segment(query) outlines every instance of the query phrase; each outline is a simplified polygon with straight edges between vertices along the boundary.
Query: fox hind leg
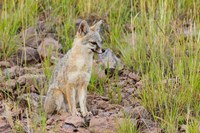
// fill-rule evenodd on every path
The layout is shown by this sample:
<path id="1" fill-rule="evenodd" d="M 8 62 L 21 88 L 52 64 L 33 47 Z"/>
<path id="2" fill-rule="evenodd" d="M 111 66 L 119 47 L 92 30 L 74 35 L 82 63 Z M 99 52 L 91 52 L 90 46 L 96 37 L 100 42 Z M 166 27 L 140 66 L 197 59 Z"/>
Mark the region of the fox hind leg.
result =
<path id="1" fill-rule="evenodd" d="M 61 114 L 66 112 L 66 106 L 63 93 L 59 90 L 55 90 L 54 92 L 54 96 L 53 96 L 55 100 L 56 106 L 56 111 Z"/>
<path id="2" fill-rule="evenodd" d="M 62 113 L 65 111 L 66 112 L 65 102 L 64 100 L 64 96 L 62 92 L 58 89 L 54 89 L 53 91 L 48 94 L 47 94 L 44 104 L 44 109 L 47 114 L 53 114 L 56 110 L 59 113 L 63 112 Z"/>
<path id="3" fill-rule="evenodd" d="M 52 93 L 51 93 L 47 95 L 45 99 L 44 105 L 44 109 L 47 114 L 51 114 L 54 113 L 55 109 L 56 111 L 56 104 L 54 99 Z"/>

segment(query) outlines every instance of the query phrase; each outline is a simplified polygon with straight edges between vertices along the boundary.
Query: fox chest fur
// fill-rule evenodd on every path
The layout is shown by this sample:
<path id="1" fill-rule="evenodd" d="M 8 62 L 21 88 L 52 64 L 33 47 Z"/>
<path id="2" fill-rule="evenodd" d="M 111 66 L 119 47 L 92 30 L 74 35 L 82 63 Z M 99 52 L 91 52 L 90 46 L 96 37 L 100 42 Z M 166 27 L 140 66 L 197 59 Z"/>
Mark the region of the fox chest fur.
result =
<path id="1" fill-rule="evenodd" d="M 65 61 L 66 65 L 63 66 L 62 70 L 58 76 L 60 83 L 57 84 L 63 84 L 73 85 L 73 87 L 77 87 L 77 88 L 83 85 L 83 84 L 87 86 L 90 80 L 92 68 L 93 58 L 93 53 L 91 52 L 87 53 L 89 52 L 85 51 L 86 49 L 80 45 L 75 45 L 71 50 L 69 54 L 68 53 L 68 57 Z"/>

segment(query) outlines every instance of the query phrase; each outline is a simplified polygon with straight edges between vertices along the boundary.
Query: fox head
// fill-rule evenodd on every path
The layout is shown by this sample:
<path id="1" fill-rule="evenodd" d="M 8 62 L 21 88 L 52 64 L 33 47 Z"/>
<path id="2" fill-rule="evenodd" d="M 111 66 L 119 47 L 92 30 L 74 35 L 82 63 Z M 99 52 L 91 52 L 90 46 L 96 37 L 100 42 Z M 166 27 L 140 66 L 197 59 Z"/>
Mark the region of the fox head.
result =
<path id="1" fill-rule="evenodd" d="M 88 50 L 89 48 L 89 51 L 94 52 L 99 54 L 103 53 L 102 44 L 103 42 L 101 38 L 99 33 L 101 24 L 102 24 L 102 20 L 101 20 L 94 25 L 90 27 L 89 27 L 88 23 L 84 20 L 80 23 L 76 36 L 76 40 L 77 39 L 82 42 L 78 44 L 84 45 Z"/>

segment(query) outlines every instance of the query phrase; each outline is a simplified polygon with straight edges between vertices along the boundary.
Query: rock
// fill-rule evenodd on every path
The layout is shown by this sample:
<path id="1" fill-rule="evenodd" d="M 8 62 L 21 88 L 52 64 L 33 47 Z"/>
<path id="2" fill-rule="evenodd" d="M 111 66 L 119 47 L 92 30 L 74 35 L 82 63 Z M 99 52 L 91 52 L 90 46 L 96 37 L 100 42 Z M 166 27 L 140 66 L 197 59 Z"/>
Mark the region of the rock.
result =
<path id="1" fill-rule="evenodd" d="M 60 44 L 59 43 L 59 42 L 50 37 L 46 38 L 45 37 L 43 41 L 42 41 L 40 45 L 37 49 L 37 50 L 39 54 L 42 58 L 47 58 L 49 55 L 51 58 L 52 52 L 57 52 L 61 50 L 62 49 L 62 45 Z"/>
<path id="2" fill-rule="evenodd" d="M 131 33 L 135 30 L 135 26 L 134 25 L 130 23 L 126 23 L 124 26 L 125 31 L 126 31 L 130 33 Z"/>
<path id="3" fill-rule="evenodd" d="M 122 102 L 123 106 L 129 106 L 131 102 L 125 99 L 123 99 Z"/>
<path id="4" fill-rule="evenodd" d="M 24 75 L 19 77 L 17 81 L 17 83 L 21 86 L 27 85 L 29 86 L 33 86 L 38 89 L 44 88 L 46 82 L 46 78 L 45 75 L 38 75 L 30 74 L 26 74 Z"/>
<path id="5" fill-rule="evenodd" d="M 106 77 L 104 69 L 100 66 L 102 65 L 100 65 L 95 61 L 93 62 L 92 75 L 93 73 L 96 77 L 97 75 L 97 79 L 105 79 Z"/>
<path id="6" fill-rule="evenodd" d="M 135 85 L 137 89 L 142 89 L 143 86 L 142 81 L 140 81 L 135 84 Z"/>
<path id="7" fill-rule="evenodd" d="M 140 127 L 144 129 L 150 129 L 148 130 L 152 131 L 150 130 L 155 131 L 151 129 L 153 129 L 156 128 L 157 130 L 157 124 L 150 119 L 144 119 L 142 118 L 138 120 L 137 125 Z M 157 132 L 156 131 L 156 133 L 157 133 Z"/>
<path id="8" fill-rule="evenodd" d="M 10 68 L 11 66 L 11 64 L 9 62 L 5 61 L 0 61 L 0 69 L 4 70 L 6 68 Z"/>
<path id="9" fill-rule="evenodd" d="M 29 28 L 21 32 L 19 36 L 20 36 L 22 44 L 25 40 L 25 45 L 36 49 L 39 45 L 41 43 L 41 39 L 39 35 L 37 33 L 36 29 L 33 27 L 29 27 Z"/>
<path id="10" fill-rule="evenodd" d="M 7 80 L 5 83 L 5 88 L 6 88 L 9 89 L 7 88 L 14 89 L 16 88 L 16 80 L 10 79 L 11 80 Z"/>
<path id="11" fill-rule="evenodd" d="M 13 67 L 5 69 L 3 72 L 4 75 L 6 79 L 13 79 L 19 75 L 20 67 L 18 66 L 13 66 Z"/>
<path id="12" fill-rule="evenodd" d="M 143 130 L 142 129 L 142 133 L 161 133 L 161 129 L 156 127 L 149 127 L 151 128 L 147 128 Z"/>
<path id="13" fill-rule="evenodd" d="M 0 119 L 0 132 L 3 133 L 8 133 L 12 132 L 11 126 L 9 124 L 5 118 L 1 116 Z"/>
<path id="14" fill-rule="evenodd" d="M 22 94 L 22 96 L 20 97 L 18 97 L 18 99 L 20 102 L 20 106 L 23 108 L 28 108 L 28 105 L 30 105 L 30 106 L 32 110 L 32 111 L 36 112 L 40 111 L 42 105 L 43 105 L 45 98 L 44 96 L 41 96 L 35 93 L 28 93 L 26 94 Z"/>
<path id="15" fill-rule="evenodd" d="M 121 70 L 125 67 L 124 66 L 121 61 L 112 51 L 113 50 L 107 49 L 106 49 L 104 53 L 100 54 L 99 55 L 98 60 L 101 65 L 102 63 L 102 66 L 104 69 L 109 68 Z"/>
<path id="16" fill-rule="evenodd" d="M 68 124 L 63 124 L 62 127 L 61 132 L 71 133 L 79 131 L 78 130 L 78 129 L 72 125 Z"/>
<path id="17" fill-rule="evenodd" d="M 165 85 L 170 85 L 171 86 L 180 85 L 180 78 L 179 77 L 175 77 L 173 78 L 165 79 L 161 82 Z"/>
<path id="18" fill-rule="evenodd" d="M 77 128 L 78 133 L 91 133 L 91 132 L 84 128 Z"/>
<path id="19" fill-rule="evenodd" d="M 131 118 L 139 119 L 143 118 L 144 119 L 150 119 L 151 117 L 148 111 L 142 106 L 138 106 L 134 108 L 131 106 L 127 106 L 129 107 L 124 107 L 124 112 L 127 114 L 131 116 Z"/>
<path id="20" fill-rule="evenodd" d="M 35 65 L 36 68 L 41 69 L 42 68 L 42 64 L 40 63 L 39 63 Z"/>
<path id="21" fill-rule="evenodd" d="M 45 30 L 46 26 L 46 22 L 44 17 L 44 20 L 40 20 L 38 21 L 36 30 L 40 32 L 46 31 Z"/>
<path id="22" fill-rule="evenodd" d="M 48 36 L 48 34 L 56 34 L 56 30 L 55 25 L 61 25 L 61 24 L 58 19 L 61 17 L 56 17 L 57 20 L 56 21 L 52 20 L 56 18 L 48 13 L 44 13 L 46 14 L 43 16 L 47 17 L 48 15 L 48 18 L 46 18 L 43 20 L 38 21 L 37 26 L 36 28 L 39 33 L 43 35 Z"/>
<path id="23" fill-rule="evenodd" d="M 104 110 L 110 106 L 110 104 L 109 103 L 102 100 L 100 101 L 98 101 L 97 105 L 98 103 L 97 108 L 100 109 Z"/>
<path id="24" fill-rule="evenodd" d="M 133 95 L 133 97 L 140 99 L 142 95 L 142 90 L 138 89 L 137 88 Z"/>
<path id="25" fill-rule="evenodd" d="M 76 116 L 70 116 L 66 118 L 65 123 L 71 125 L 73 125 L 75 127 L 79 127 L 84 126 L 84 119 L 82 117 Z"/>
<path id="26" fill-rule="evenodd" d="M 108 132 L 109 133 L 116 133 L 117 129 L 116 123 L 116 119 L 113 117 L 92 117 L 90 123 L 89 129 L 91 132 L 100 133 Z"/>
<path id="27" fill-rule="evenodd" d="M 100 98 L 105 101 L 109 101 L 109 97 L 101 96 Z"/>
<path id="28" fill-rule="evenodd" d="M 131 87 L 124 87 L 123 91 L 124 89 L 125 91 L 125 92 L 129 94 L 133 94 L 136 89 Z"/>
<path id="29" fill-rule="evenodd" d="M 64 55 L 60 53 L 54 51 L 54 53 L 53 51 L 50 58 L 50 62 L 53 64 L 56 64 L 57 63 L 59 59 L 61 59 Z"/>
<path id="30" fill-rule="evenodd" d="M 180 126 L 179 129 L 179 133 L 185 133 L 187 129 L 187 125 L 184 124 Z"/>
<path id="31" fill-rule="evenodd" d="M 32 35 L 35 35 L 37 32 L 35 28 L 34 27 L 30 27 L 20 32 L 19 36 L 21 37 L 19 38 L 25 39 Z"/>
<path id="32" fill-rule="evenodd" d="M 65 121 L 70 115 L 71 117 L 71 114 L 67 112 L 60 114 L 48 115 L 48 118 L 46 122 L 47 126 L 47 128 L 46 128 L 48 132 L 58 132 L 54 130 L 56 129 L 55 128 L 61 132 L 61 131 L 64 132 L 71 132 L 69 131 L 73 132 L 74 129 L 76 129 L 73 125 L 67 124 L 66 125 Z"/>
<path id="33" fill-rule="evenodd" d="M 124 87 L 127 85 L 126 81 L 122 80 L 123 81 L 119 81 L 116 83 L 117 87 L 123 88 Z"/>
<path id="34" fill-rule="evenodd" d="M 198 36 L 198 32 L 197 28 L 194 24 L 194 22 L 189 22 L 184 25 L 182 25 L 177 28 L 177 32 L 179 36 L 184 36 L 185 39 L 190 37 L 194 37 Z"/>
<path id="35" fill-rule="evenodd" d="M 40 60 L 39 55 L 36 49 L 35 49 L 31 47 L 23 47 L 22 49 L 21 47 L 18 51 L 16 56 L 12 58 L 13 62 L 15 62 L 17 64 L 19 63 L 20 65 L 25 64 L 34 64 L 39 62 Z"/>
<path id="36" fill-rule="evenodd" d="M 33 67 L 24 67 L 20 69 L 19 76 L 21 76 L 25 74 L 33 74 L 37 75 L 40 74 L 44 74 L 43 69 L 40 68 L 40 69 Z"/>
<path id="37" fill-rule="evenodd" d="M 129 73 L 128 77 L 129 75 L 129 79 L 130 78 L 137 82 L 141 79 L 140 78 L 139 75 L 131 72 L 132 73 Z"/>

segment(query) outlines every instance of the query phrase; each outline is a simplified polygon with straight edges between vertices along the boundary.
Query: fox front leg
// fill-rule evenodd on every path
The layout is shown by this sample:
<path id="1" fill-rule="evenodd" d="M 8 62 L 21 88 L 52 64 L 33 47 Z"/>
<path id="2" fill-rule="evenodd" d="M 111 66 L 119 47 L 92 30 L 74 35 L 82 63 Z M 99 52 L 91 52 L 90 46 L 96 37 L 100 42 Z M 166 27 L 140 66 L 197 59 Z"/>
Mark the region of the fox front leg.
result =
<path id="1" fill-rule="evenodd" d="M 88 112 L 86 105 L 86 101 L 87 91 L 87 87 L 83 87 L 78 90 L 78 95 L 79 101 L 81 112 L 83 117 L 88 116 L 92 114 L 91 112 Z"/>
<path id="2" fill-rule="evenodd" d="M 75 98 L 76 94 L 75 89 L 68 89 L 66 93 L 67 101 L 69 107 L 69 111 L 73 116 L 78 115 L 76 116 L 80 116 L 80 113 L 77 111 L 76 106 L 76 96 Z"/>

